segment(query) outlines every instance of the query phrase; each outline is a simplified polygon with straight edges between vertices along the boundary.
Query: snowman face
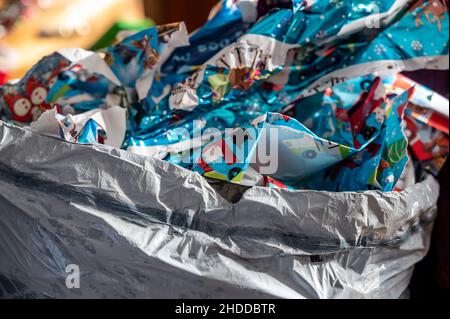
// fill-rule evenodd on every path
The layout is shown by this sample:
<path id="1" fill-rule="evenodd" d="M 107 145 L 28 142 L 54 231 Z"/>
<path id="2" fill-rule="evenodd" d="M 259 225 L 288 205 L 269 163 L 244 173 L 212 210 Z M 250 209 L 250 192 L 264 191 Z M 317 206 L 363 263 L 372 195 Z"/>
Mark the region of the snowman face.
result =
<path id="1" fill-rule="evenodd" d="M 14 103 L 13 110 L 16 116 L 24 116 L 28 114 L 31 108 L 31 104 L 29 100 L 25 98 L 20 98 Z"/>
<path id="2" fill-rule="evenodd" d="M 45 100 L 47 96 L 47 91 L 46 89 L 42 87 L 37 87 L 39 88 L 34 89 L 30 97 L 31 101 L 34 105 L 38 105 L 42 104 Z"/>

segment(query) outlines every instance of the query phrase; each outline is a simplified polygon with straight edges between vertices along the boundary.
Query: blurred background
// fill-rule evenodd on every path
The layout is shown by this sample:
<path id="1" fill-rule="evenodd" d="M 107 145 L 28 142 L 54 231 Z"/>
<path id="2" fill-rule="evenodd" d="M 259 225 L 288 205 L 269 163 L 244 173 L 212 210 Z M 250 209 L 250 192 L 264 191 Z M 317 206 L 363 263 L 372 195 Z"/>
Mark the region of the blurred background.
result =
<path id="1" fill-rule="evenodd" d="M 183 0 L 144 0 L 144 8 L 147 16 L 152 18 L 157 24 L 179 21 L 185 21 L 189 31 L 193 31 L 202 25 L 206 20 L 212 7 L 219 1 L 215 0 L 193 0 L 189 1 Z"/>
<path id="2" fill-rule="evenodd" d="M 155 24 L 162 24 L 170 22 L 185 21 L 189 31 L 193 31 L 205 22 L 211 9 L 218 2 L 214 0 L 197 0 L 193 1 L 179 0 L 0 0 L 0 83 L 10 79 L 20 78 L 23 74 L 43 56 L 51 53 L 60 48 L 69 47 L 81 47 L 87 49 L 98 49 L 109 44 L 119 32 L 126 30 L 138 30 Z"/>
<path id="3" fill-rule="evenodd" d="M 0 0 L 0 85 L 6 81 L 22 77 L 40 58 L 61 48 L 70 47 L 78 47 L 95 50 L 110 45 L 123 32 L 137 31 L 153 25 L 179 21 L 185 21 L 190 33 L 201 26 L 207 19 L 211 9 L 218 0 Z M 448 162 L 441 174 L 442 195 L 439 206 L 440 213 L 435 228 L 431 250 L 427 258 L 417 266 L 412 282 L 411 289 L 412 297 L 432 298 L 440 295 L 449 285 L 449 236 L 449 215 L 448 196 L 445 196 L 448 191 Z M 412 78 L 429 86 L 448 98 L 448 71 L 419 71 L 407 75 Z"/>

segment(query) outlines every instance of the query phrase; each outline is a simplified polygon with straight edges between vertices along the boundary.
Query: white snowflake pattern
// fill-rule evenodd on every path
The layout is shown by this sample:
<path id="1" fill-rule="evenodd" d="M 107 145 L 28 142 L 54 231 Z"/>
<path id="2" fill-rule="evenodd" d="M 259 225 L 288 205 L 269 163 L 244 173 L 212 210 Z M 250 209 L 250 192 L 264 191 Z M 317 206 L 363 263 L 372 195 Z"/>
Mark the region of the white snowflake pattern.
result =
<path id="1" fill-rule="evenodd" d="M 418 51 L 422 50 L 423 46 L 421 42 L 417 40 L 413 40 L 411 43 L 411 48 L 412 46 L 413 50 Z"/>
<path id="2" fill-rule="evenodd" d="M 374 52 L 378 55 L 382 55 L 383 53 L 387 52 L 386 48 L 382 45 L 380 44 L 376 44 L 374 48 Z"/>

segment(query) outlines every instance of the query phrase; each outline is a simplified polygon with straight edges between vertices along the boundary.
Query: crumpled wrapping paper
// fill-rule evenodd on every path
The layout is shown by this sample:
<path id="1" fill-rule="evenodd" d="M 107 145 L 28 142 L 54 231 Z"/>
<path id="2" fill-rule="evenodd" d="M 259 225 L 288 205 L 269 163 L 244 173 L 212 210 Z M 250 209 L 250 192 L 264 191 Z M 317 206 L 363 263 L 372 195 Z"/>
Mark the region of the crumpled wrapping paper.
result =
<path id="1" fill-rule="evenodd" d="M 98 53 L 75 49 L 65 49 L 44 58 L 19 81 L 0 87 L 0 117 L 23 125 L 38 120 L 32 127 L 45 134 L 59 126 L 61 138 L 72 142 L 110 145 L 183 165 L 186 159 L 192 160 L 185 167 L 199 171 L 196 157 L 185 157 L 186 151 L 198 149 L 204 141 L 191 136 L 209 130 L 224 130 L 231 127 L 242 127 L 267 113 L 286 113 L 295 106 L 304 125 L 311 110 L 322 112 L 322 118 L 334 117 L 333 123 L 313 123 L 315 140 L 333 144 L 345 152 L 331 162 L 324 156 L 315 157 L 315 153 L 327 154 L 326 149 L 312 150 L 310 139 L 280 140 L 288 148 L 306 152 L 298 165 L 288 165 L 290 179 L 284 174 L 262 174 L 263 184 L 332 191 L 361 191 L 369 189 L 393 190 L 400 179 L 407 161 L 407 141 L 403 136 L 401 127 L 403 108 L 379 107 L 380 103 L 389 104 L 390 97 L 379 95 L 380 82 L 367 88 L 365 82 L 371 82 L 369 74 L 376 72 L 385 80 L 399 71 L 423 68 L 448 68 L 448 15 L 441 1 L 375 1 L 368 3 L 322 0 L 308 1 L 276 1 L 268 3 L 261 1 L 222 1 L 215 8 L 206 24 L 189 36 L 183 23 L 173 23 L 136 32 Z M 256 172 L 250 172 L 252 182 L 242 182 L 248 163 L 247 155 L 242 157 L 240 167 L 205 168 L 206 174 L 246 185 L 260 185 Z M 422 150 L 428 154 L 426 168 L 436 175 L 445 160 L 445 136 L 437 136 L 426 143 L 428 148 L 439 145 L 439 149 Z M 427 91 L 422 90 L 419 94 L 408 93 L 408 97 L 415 96 L 426 100 Z M 116 113 L 121 115 L 114 120 L 117 129 L 107 123 Z M 414 119 L 409 126 L 413 140 L 416 133 Z M 399 95 L 408 89 L 397 86 L 392 92 Z M 426 132 L 429 122 L 421 122 L 419 132 Z M 122 107 L 126 117 L 112 109 Z M 424 44 L 428 36 L 434 37 L 428 46 Z M 320 101 L 322 91 L 331 96 Z M 330 172 L 331 164 L 342 165 Z M 437 99 L 427 104 L 439 104 L 443 100 Z M 356 76 L 368 78 L 360 83 Z M 419 161 L 423 162 L 425 156 L 419 155 Z M 415 154 L 421 146 L 414 147 Z"/>
<path id="2" fill-rule="evenodd" d="M 88 145 L 74 144 L 2 123 L 0 130 L 0 297 L 33 298 L 227 298 L 397 298 L 405 294 L 414 265 L 426 254 L 439 191 L 438 183 L 432 176 L 402 192 L 340 192 L 294 191 L 255 187 L 244 192 L 239 200 L 228 201 L 198 174 L 168 163 L 102 145 Z M 66 269 L 70 263 L 80 266 L 80 289 L 66 289 Z"/>
<path id="3" fill-rule="evenodd" d="M 222 137 L 206 144 L 194 158 L 193 170 L 205 176 L 242 184 L 250 168 L 266 177 L 273 178 L 296 189 L 307 189 L 337 191 L 360 191 L 374 189 L 385 191 L 393 190 L 403 172 L 408 161 L 407 150 L 407 138 L 403 135 L 401 124 L 402 115 L 413 92 L 411 88 L 393 99 L 368 99 L 362 104 L 346 109 L 342 108 L 340 116 L 334 115 L 335 109 L 327 110 L 326 104 L 316 104 L 321 107 L 315 110 L 308 103 L 300 109 L 300 115 L 305 107 L 305 114 L 309 109 L 321 119 L 311 119 L 312 123 L 326 121 L 329 127 L 319 127 L 313 132 L 300 122 L 288 116 L 275 113 L 268 113 L 255 120 L 243 130 L 233 133 L 225 132 Z M 374 91 L 379 87 L 380 79 L 375 79 Z M 329 124 L 335 119 L 335 124 Z"/>

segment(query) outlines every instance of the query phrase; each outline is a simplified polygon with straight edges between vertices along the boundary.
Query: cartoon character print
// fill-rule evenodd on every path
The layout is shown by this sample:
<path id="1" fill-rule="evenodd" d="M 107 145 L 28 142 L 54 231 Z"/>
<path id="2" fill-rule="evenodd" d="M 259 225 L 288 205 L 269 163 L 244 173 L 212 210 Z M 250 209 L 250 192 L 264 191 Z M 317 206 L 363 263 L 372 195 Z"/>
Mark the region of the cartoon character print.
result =
<path id="1" fill-rule="evenodd" d="M 35 79 L 31 77 L 26 84 L 26 94 L 28 98 L 32 105 L 32 109 L 33 120 L 37 120 L 37 119 L 41 113 L 51 108 L 50 104 L 47 103 L 46 100 L 48 93 L 48 87 L 39 82 Z"/>
<path id="2" fill-rule="evenodd" d="M 384 121 L 386 116 L 386 112 L 384 108 L 380 107 L 377 107 L 374 111 L 373 113 L 375 114 L 375 120 L 380 124 L 382 124 Z"/>
<path id="3" fill-rule="evenodd" d="M 111 66 L 115 63 L 116 57 L 120 58 L 121 62 L 126 65 L 130 63 L 133 58 L 135 58 L 136 54 L 136 53 L 131 50 L 130 49 L 127 45 L 123 44 L 117 44 L 113 49 L 114 53 L 106 52 L 105 54 L 104 61 L 110 66 Z"/>
<path id="4" fill-rule="evenodd" d="M 218 74 L 212 75 L 208 77 L 208 81 L 210 85 L 212 92 L 212 96 L 213 102 L 217 103 L 221 101 L 228 91 L 229 84 L 227 75 L 223 73 L 223 69 L 219 69 Z"/>
<path id="5" fill-rule="evenodd" d="M 332 107 L 335 112 L 335 115 L 338 120 L 345 123 L 349 123 L 350 121 L 348 114 L 346 109 L 339 107 L 335 104 L 331 104 Z"/>
<path id="6" fill-rule="evenodd" d="M 48 105 L 49 104 L 45 103 L 48 92 L 48 91 L 47 87 L 33 78 L 31 78 L 27 81 L 26 88 L 26 93 L 29 98 L 31 102 L 34 106 L 42 106 L 48 109 Z"/>
<path id="7" fill-rule="evenodd" d="M 25 94 L 11 93 L 5 94 L 4 99 L 11 111 L 13 120 L 24 123 L 29 123 L 36 120 L 44 111 L 51 109 L 51 105 L 46 100 L 49 92 L 48 87 L 34 77 L 30 77 L 25 84 Z"/>
<path id="8" fill-rule="evenodd" d="M 365 81 L 361 83 L 361 87 L 366 89 L 360 96 L 358 100 L 352 108 L 347 112 L 350 120 L 353 131 L 355 147 L 360 147 L 361 145 L 356 138 L 358 134 L 362 135 L 366 141 L 370 139 L 376 133 L 377 129 L 374 127 L 368 127 L 365 123 L 367 117 L 377 109 L 382 109 L 383 100 L 382 98 L 378 99 L 375 98 L 376 91 L 379 86 L 381 82 L 381 78 L 377 78 L 373 81 Z M 378 119 L 383 115 L 379 111 Z"/>
<path id="9" fill-rule="evenodd" d="M 33 120 L 32 105 L 31 101 L 27 97 L 22 95 L 8 93 L 4 95 L 4 100 L 8 106 L 12 114 L 12 120 L 23 123 L 29 123 Z"/>
<path id="10" fill-rule="evenodd" d="M 442 168 L 449 153 L 449 142 L 448 137 L 443 134 L 439 133 L 437 135 L 433 137 L 431 142 L 425 144 L 425 148 L 432 154 L 433 162 L 435 163 L 435 167 Z"/>
<path id="11" fill-rule="evenodd" d="M 253 83 L 261 78 L 261 69 L 241 68 L 231 68 L 229 75 L 229 80 L 231 88 L 236 90 L 247 91 L 251 87 Z"/>
<path id="12" fill-rule="evenodd" d="M 183 109 L 192 110 L 199 104 L 195 103 L 194 105 L 181 105 L 184 101 L 186 96 L 195 102 L 197 102 L 198 98 L 196 94 L 196 90 L 200 83 L 199 79 L 200 73 L 196 71 L 196 73 L 189 77 L 183 82 L 176 84 L 171 93 L 169 100 L 170 105 L 171 109 Z"/>
<path id="13" fill-rule="evenodd" d="M 391 170 L 391 164 L 387 161 L 383 159 L 381 159 L 379 164 L 378 167 L 376 177 L 377 181 L 373 181 L 376 183 L 372 186 L 378 186 L 377 183 L 382 182 L 380 183 L 387 184 L 392 183 L 396 180 Z"/>
<path id="14" fill-rule="evenodd" d="M 210 85 L 212 91 L 213 101 L 217 103 L 221 101 L 225 95 L 229 92 L 230 88 L 236 90 L 244 91 L 248 90 L 251 86 L 255 79 L 259 78 L 261 72 L 258 70 L 253 70 L 249 68 L 233 68 L 229 70 L 229 74 L 226 74 L 224 68 L 219 68 L 216 74 L 208 77 L 208 81 Z"/>
<path id="15" fill-rule="evenodd" d="M 56 119 L 60 127 L 60 135 L 64 140 L 72 142 L 78 142 L 78 136 L 80 131 L 72 116 L 68 114 L 64 119 L 60 120 Z"/>
<path id="16" fill-rule="evenodd" d="M 423 18 L 424 16 L 428 23 L 437 25 L 439 31 L 442 31 L 442 23 L 445 19 L 445 13 L 448 11 L 447 0 L 435 0 L 427 1 L 421 0 L 415 2 L 415 4 L 411 7 L 410 11 L 413 12 L 418 8 L 422 7 L 423 9 L 415 15 L 415 23 L 416 27 L 420 27 L 424 24 Z"/>
<path id="17" fill-rule="evenodd" d="M 269 54 L 264 54 L 262 50 L 256 45 L 247 45 L 243 46 L 236 46 L 228 53 L 221 56 L 216 62 L 216 64 L 219 69 L 218 73 L 221 74 L 225 69 L 229 70 L 227 79 L 226 81 L 231 89 L 235 90 L 246 91 L 253 85 L 255 81 L 260 81 L 263 77 L 263 71 L 267 69 L 268 61 L 273 57 Z M 228 55 L 229 55 L 234 59 L 229 59 Z"/>
<path id="18" fill-rule="evenodd" d="M 150 46 L 150 41 L 149 37 L 146 35 L 139 41 L 132 41 L 133 45 L 144 53 L 140 59 L 140 63 L 144 58 L 144 69 L 152 69 L 158 63 L 159 59 L 159 54 L 157 50 Z"/>
<path id="19" fill-rule="evenodd" d="M 405 116 L 405 121 L 407 125 L 405 129 L 405 134 L 408 139 L 410 148 L 411 148 L 414 155 L 417 159 L 424 163 L 426 169 L 435 174 L 437 174 L 443 166 L 448 155 L 449 149 L 449 143 L 448 136 L 438 130 L 431 128 L 409 116 Z"/>

